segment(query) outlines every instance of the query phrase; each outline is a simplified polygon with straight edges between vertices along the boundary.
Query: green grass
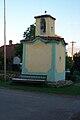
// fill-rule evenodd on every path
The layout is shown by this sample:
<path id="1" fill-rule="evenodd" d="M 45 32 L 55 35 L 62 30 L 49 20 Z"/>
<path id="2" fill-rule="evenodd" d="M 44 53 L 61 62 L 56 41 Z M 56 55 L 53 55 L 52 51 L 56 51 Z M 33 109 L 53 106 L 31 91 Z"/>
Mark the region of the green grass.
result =
<path id="1" fill-rule="evenodd" d="M 6 74 L 20 74 L 20 72 L 18 71 L 8 71 L 7 69 Z M 2 70 L 0 70 L 0 74 L 4 74 L 4 71 Z"/>
<path id="2" fill-rule="evenodd" d="M 53 93 L 59 94 L 63 94 L 76 95 L 80 95 L 80 87 L 77 87 L 73 85 L 69 86 L 62 87 L 58 88 L 51 87 L 44 85 L 46 86 L 37 85 L 33 84 L 35 85 L 31 84 L 23 83 L 14 83 L 9 80 L 8 79 L 10 78 L 7 79 L 8 81 L 5 82 L 2 77 L 0 80 L 0 89 L 2 87 L 11 89 L 15 89 L 18 90 L 16 89 L 20 90 L 31 91 L 42 92 L 51 93 L 55 94 Z M 19 74 L 19 72 L 7 71 L 7 74 Z M 74 79 L 74 83 L 79 82 L 80 82 L 80 80 L 75 81 Z M 1 71 L 0 69 L 0 73 L 3 73 L 2 69 Z"/>
<path id="3" fill-rule="evenodd" d="M 11 89 L 21 90 L 28 91 L 44 92 L 49 93 L 63 94 L 76 95 L 80 95 L 80 87 L 77 87 L 73 85 L 69 86 L 67 86 L 59 88 L 55 88 L 44 85 L 45 86 L 34 84 L 20 83 L 14 83 L 10 81 L 4 82 L 2 81 L 4 80 L 0 80 L 0 88 L 3 87 Z"/>

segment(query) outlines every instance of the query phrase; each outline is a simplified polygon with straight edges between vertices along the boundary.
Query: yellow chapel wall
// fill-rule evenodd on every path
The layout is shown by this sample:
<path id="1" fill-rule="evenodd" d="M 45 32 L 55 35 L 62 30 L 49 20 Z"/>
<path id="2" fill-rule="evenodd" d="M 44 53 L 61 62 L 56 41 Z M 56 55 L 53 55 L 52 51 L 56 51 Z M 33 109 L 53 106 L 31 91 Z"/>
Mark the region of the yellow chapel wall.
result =
<path id="1" fill-rule="evenodd" d="M 65 68 L 65 47 L 61 44 L 63 43 L 58 43 L 60 44 L 56 44 L 56 69 L 58 73 L 63 72 L 64 72 Z"/>
<path id="2" fill-rule="evenodd" d="M 53 18 L 47 17 L 45 18 L 46 22 L 46 33 L 44 34 L 40 34 L 40 18 L 37 18 L 36 21 L 36 36 L 44 36 L 42 35 L 47 36 L 54 36 L 55 32 L 55 20 L 51 19 Z M 52 29 L 53 26 L 53 31 Z"/>
<path id="3" fill-rule="evenodd" d="M 26 67 L 29 72 L 49 72 L 47 71 L 51 68 L 52 58 L 52 44 L 46 44 L 38 40 L 33 44 L 34 43 L 30 44 L 27 44 L 26 47 L 26 51 L 27 51 L 25 56 L 27 57 L 25 58 L 26 60 L 25 59 L 26 64 L 25 62 Z"/>

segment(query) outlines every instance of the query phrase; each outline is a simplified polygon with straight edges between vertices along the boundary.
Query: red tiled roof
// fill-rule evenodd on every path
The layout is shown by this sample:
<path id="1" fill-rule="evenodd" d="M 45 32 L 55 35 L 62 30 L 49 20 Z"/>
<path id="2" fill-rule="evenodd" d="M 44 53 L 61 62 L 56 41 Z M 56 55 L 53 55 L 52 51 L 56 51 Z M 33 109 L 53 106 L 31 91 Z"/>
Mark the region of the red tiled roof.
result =
<path id="1" fill-rule="evenodd" d="M 37 37 L 30 37 L 32 38 L 27 38 L 20 41 L 22 42 L 31 41 L 35 39 Z"/>
<path id="2" fill-rule="evenodd" d="M 38 37 L 48 41 L 57 41 L 58 42 L 63 41 L 65 44 L 66 46 L 67 44 L 64 40 L 64 38 L 58 37 L 45 36 L 35 36 L 37 37 L 33 37 L 21 40 L 21 42 L 25 42 L 32 41 Z"/>

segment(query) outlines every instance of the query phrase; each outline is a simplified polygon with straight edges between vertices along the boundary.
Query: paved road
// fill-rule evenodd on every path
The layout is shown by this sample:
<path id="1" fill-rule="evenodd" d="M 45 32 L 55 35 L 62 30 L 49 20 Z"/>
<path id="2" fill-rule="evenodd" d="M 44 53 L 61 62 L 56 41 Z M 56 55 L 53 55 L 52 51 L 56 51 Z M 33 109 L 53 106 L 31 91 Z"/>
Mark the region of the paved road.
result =
<path id="1" fill-rule="evenodd" d="M 0 120 L 68 120 L 71 116 L 71 115 L 75 113 L 80 112 L 80 98 L 79 96 L 75 97 L 70 96 L 66 95 L 58 95 L 42 93 L 28 92 L 12 90 L 6 89 L 1 89 L 0 87 Z"/>

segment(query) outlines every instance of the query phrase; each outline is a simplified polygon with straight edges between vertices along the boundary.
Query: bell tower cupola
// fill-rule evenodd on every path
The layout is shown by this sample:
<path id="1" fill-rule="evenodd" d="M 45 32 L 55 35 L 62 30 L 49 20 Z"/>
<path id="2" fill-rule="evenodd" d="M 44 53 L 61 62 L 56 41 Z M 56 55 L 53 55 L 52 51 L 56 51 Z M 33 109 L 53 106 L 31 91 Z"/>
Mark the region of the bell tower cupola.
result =
<path id="1" fill-rule="evenodd" d="M 55 18 L 50 15 L 47 14 L 38 16 L 33 17 L 36 19 L 36 33 L 35 31 L 36 35 L 37 36 L 54 36 L 55 32 L 55 22 L 56 18 Z"/>

